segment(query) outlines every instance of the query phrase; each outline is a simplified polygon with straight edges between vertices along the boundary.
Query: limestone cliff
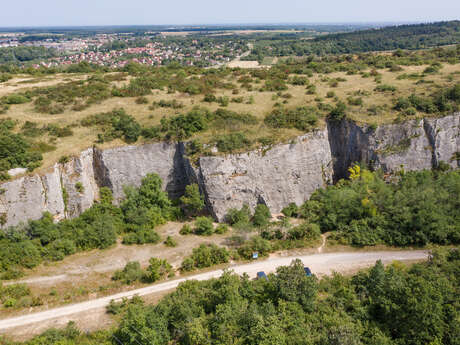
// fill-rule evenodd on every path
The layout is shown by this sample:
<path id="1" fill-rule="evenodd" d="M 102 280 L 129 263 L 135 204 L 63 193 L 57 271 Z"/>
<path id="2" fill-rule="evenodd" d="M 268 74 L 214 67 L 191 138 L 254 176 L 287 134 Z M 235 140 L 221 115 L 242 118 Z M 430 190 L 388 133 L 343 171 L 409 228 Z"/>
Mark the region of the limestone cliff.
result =
<path id="1" fill-rule="evenodd" d="M 273 213 L 277 213 L 285 206 L 292 202 L 299 204 L 303 202 L 318 188 L 347 175 L 347 169 L 353 162 L 364 162 L 375 168 L 380 168 L 385 172 L 393 172 L 402 168 L 406 170 L 418 170 L 438 166 L 442 161 L 455 168 L 460 167 L 460 112 L 443 118 L 414 120 L 401 123 L 384 125 L 374 128 L 346 120 L 328 123 L 326 129 L 315 131 L 297 138 L 290 143 L 241 154 L 200 157 L 196 165 L 191 165 L 185 154 L 184 144 L 163 142 L 136 146 L 128 146 L 104 150 L 88 149 L 64 164 L 56 164 L 48 174 L 23 176 L 0 185 L 0 226 L 5 227 L 15 225 L 30 219 L 39 219 L 44 211 L 52 213 L 56 220 L 77 216 L 90 207 L 98 196 L 99 187 L 106 186 L 112 189 L 116 202 L 123 198 L 123 185 L 138 185 L 147 173 L 158 173 L 163 180 L 165 189 L 172 198 L 180 196 L 190 181 L 198 183 L 205 196 L 208 209 L 216 219 L 222 220 L 230 207 L 239 207 L 246 202 L 252 209 L 258 203 L 265 203 Z"/>
<path id="2" fill-rule="evenodd" d="M 172 198 L 182 195 L 184 189 L 187 184 L 187 178 L 184 166 L 184 145 L 181 143 L 172 143 L 162 142 L 137 146 L 128 146 L 104 150 L 95 150 L 95 169 L 98 176 L 99 185 L 109 187 L 113 192 L 114 198 L 117 202 L 124 197 L 123 186 L 128 185 L 139 186 L 143 177 L 149 173 L 156 173 L 162 178 L 165 189 Z"/>
<path id="3" fill-rule="evenodd" d="M 259 202 L 267 205 L 273 213 L 279 213 L 283 207 L 292 202 L 299 204 L 303 203 L 317 189 L 332 181 L 332 160 L 328 142 L 328 134 L 326 130 L 312 133 L 299 137 L 293 143 L 278 145 L 265 151 L 261 150 L 240 154 L 211 157 L 203 157 L 199 159 L 198 175 L 201 180 L 201 188 L 206 196 L 209 210 L 219 220 L 223 220 L 228 209 L 234 207 L 239 208 L 245 203 L 254 208 Z"/>

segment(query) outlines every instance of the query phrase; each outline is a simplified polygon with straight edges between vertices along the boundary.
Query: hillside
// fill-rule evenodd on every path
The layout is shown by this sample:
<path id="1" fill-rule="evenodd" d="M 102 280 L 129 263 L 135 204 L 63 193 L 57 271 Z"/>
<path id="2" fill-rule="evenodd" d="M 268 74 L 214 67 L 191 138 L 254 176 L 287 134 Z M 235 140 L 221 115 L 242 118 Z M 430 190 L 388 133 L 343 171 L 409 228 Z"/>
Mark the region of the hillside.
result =
<path id="1" fill-rule="evenodd" d="M 265 40 L 257 41 L 250 55 L 244 59 L 262 61 L 265 56 L 301 56 L 309 54 L 323 55 L 328 54 L 344 54 L 381 51 L 387 51 L 399 49 L 412 50 L 451 45 L 460 43 L 460 21 L 450 21 L 433 23 L 390 26 L 377 29 L 357 30 L 352 32 L 338 33 L 333 33 L 326 35 L 322 35 L 311 40 L 304 40 L 301 35 L 280 36 Z"/>

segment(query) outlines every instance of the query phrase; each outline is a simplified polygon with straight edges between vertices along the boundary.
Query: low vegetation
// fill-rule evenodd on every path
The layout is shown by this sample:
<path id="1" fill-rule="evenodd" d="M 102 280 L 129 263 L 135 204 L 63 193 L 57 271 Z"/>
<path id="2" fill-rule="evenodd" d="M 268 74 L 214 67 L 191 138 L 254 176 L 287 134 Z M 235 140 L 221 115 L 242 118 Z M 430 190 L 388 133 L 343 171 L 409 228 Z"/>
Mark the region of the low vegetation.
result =
<path id="1" fill-rule="evenodd" d="M 156 305 L 145 305 L 140 298 L 111 304 L 110 311 L 122 316 L 116 331 L 102 331 L 90 334 L 82 334 L 71 324 L 62 330 L 51 330 L 23 344 L 32 345 L 85 344 L 89 345 L 112 344 L 116 339 L 126 345 L 138 345 L 145 342 L 155 344 L 227 344 L 231 343 L 248 344 L 398 344 L 422 345 L 439 343 L 449 345 L 456 344 L 459 331 L 457 297 L 460 273 L 460 257 L 458 249 L 436 251 L 429 261 L 407 267 L 397 261 L 385 268 L 379 261 L 370 269 L 348 277 L 337 274 L 319 279 L 315 276 L 306 276 L 303 263 L 294 260 L 290 266 L 279 267 L 275 274 L 269 274 L 267 279 L 254 280 L 227 272 L 221 278 L 204 281 L 188 281 L 181 284 L 176 291 L 165 297 Z"/>

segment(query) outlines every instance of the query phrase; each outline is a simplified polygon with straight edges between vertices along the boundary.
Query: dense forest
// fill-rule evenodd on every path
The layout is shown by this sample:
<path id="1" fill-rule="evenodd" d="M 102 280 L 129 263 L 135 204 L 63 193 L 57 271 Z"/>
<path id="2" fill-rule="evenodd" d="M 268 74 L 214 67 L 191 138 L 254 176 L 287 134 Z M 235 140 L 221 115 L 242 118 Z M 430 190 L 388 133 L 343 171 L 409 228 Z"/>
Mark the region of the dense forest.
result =
<path id="1" fill-rule="evenodd" d="M 277 268 L 276 274 L 269 274 L 267 279 L 252 280 L 227 272 L 221 278 L 204 281 L 188 281 L 180 285 L 176 291 L 163 298 L 157 305 L 146 305 L 138 298 L 111 305 L 108 312 L 122 316 L 116 331 L 103 331 L 92 334 L 82 334 L 71 324 L 63 330 L 50 330 L 24 344 L 31 345 L 87 345 L 120 344 L 129 345 L 152 344 L 160 345 L 175 344 L 223 344 L 304 345 L 310 344 L 331 345 L 393 345 L 458 344 L 460 333 L 460 308 L 459 301 L 460 253 L 458 249 L 435 251 L 430 261 L 408 267 L 396 262 L 385 268 L 380 261 L 368 271 L 362 271 L 350 277 L 337 274 L 319 279 L 315 276 L 306 276 L 302 261 L 293 261 L 290 266 Z"/>
<path id="2" fill-rule="evenodd" d="M 254 48 L 249 56 L 243 58 L 246 60 L 257 60 L 262 61 L 265 56 L 294 56 L 335 54 L 354 53 L 403 49 L 409 50 L 422 49 L 438 46 L 456 44 L 460 43 L 460 21 L 451 21 L 449 22 L 444 22 L 424 24 L 393 26 L 376 29 L 361 30 L 344 33 L 339 33 L 320 36 L 312 40 L 302 40 L 294 34 L 273 36 L 270 40 L 264 40 L 256 41 Z"/>
<path id="3" fill-rule="evenodd" d="M 16 47 L 12 47 L 0 48 L 0 64 L 15 64 L 27 62 L 37 60 L 42 60 L 47 59 L 58 56 L 59 53 L 54 49 L 51 48 L 26 46 L 20 46 Z"/>

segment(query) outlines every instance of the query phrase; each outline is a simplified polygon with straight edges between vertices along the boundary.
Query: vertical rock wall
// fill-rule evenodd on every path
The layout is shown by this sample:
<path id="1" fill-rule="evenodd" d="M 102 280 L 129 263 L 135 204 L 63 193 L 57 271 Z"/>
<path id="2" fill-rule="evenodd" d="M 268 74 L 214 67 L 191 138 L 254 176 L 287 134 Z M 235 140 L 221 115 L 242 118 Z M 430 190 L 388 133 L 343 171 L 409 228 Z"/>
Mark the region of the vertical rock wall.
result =
<path id="1" fill-rule="evenodd" d="M 222 156 L 201 157 L 195 167 L 186 157 L 183 143 L 157 143 L 138 146 L 128 146 L 105 150 L 89 149 L 65 164 L 56 164 L 50 172 L 44 175 L 23 176 L 0 185 L 0 227 L 12 226 L 31 219 L 39 219 L 45 211 L 51 212 L 56 220 L 75 217 L 91 206 L 98 195 L 99 186 L 111 187 L 116 201 L 124 198 L 123 185 L 139 186 L 144 175 L 156 172 L 163 180 L 165 189 L 172 198 L 180 197 L 189 181 L 198 183 L 205 196 L 208 208 L 216 219 L 222 220 L 230 207 L 240 207 L 246 202 L 252 209 L 259 203 L 265 203 L 274 214 L 293 201 L 300 205 L 318 188 L 330 182 L 346 176 L 348 167 L 355 162 L 363 162 L 386 172 L 393 172 L 401 169 L 410 170 L 428 169 L 444 162 L 455 168 L 460 167 L 460 112 L 446 117 L 434 119 L 413 120 L 398 124 L 382 125 L 375 129 L 368 126 L 361 126 L 346 120 L 327 124 L 327 129 L 313 132 L 297 138 L 289 144 L 280 144 L 269 149 Z"/>
<path id="2" fill-rule="evenodd" d="M 174 198 L 182 195 L 188 180 L 185 172 L 184 163 L 184 145 L 181 143 L 172 143 L 162 142 L 137 146 L 128 146 L 100 151 L 96 149 L 95 156 L 95 169 L 98 179 L 100 185 L 109 187 L 113 192 L 114 198 L 117 202 L 122 199 L 124 195 L 123 188 L 126 185 L 139 186 L 143 177 L 150 173 L 157 173 L 162 179 L 164 184 L 163 186 L 170 196 Z"/>
<path id="3" fill-rule="evenodd" d="M 328 134 L 325 130 L 308 134 L 297 138 L 293 143 L 278 145 L 266 151 L 256 151 L 240 154 L 212 157 L 202 157 L 199 161 L 198 177 L 201 181 L 201 187 L 207 199 L 208 207 L 212 214 L 219 220 L 223 220 L 228 209 L 234 207 L 239 208 L 244 204 L 248 204 L 252 209 L 259 203 L 266 204 L 273 213 L 279 213 L 283 207 L 292 202 L 299 204 L 303 203 L 317 189 L 332 181 L 332 162 L 328 139 Z"/>

